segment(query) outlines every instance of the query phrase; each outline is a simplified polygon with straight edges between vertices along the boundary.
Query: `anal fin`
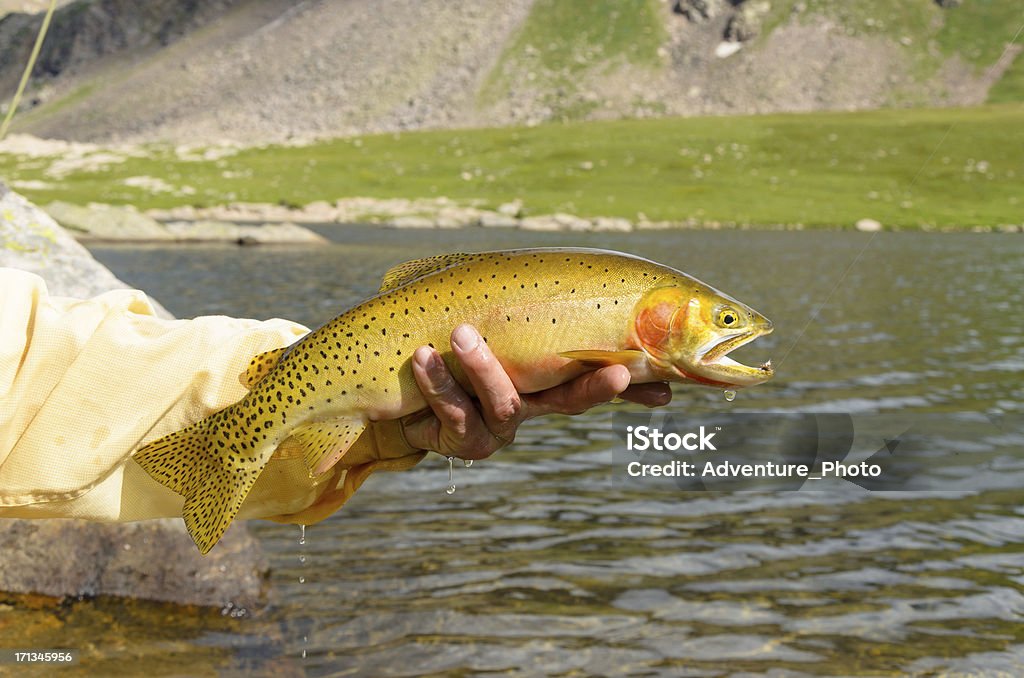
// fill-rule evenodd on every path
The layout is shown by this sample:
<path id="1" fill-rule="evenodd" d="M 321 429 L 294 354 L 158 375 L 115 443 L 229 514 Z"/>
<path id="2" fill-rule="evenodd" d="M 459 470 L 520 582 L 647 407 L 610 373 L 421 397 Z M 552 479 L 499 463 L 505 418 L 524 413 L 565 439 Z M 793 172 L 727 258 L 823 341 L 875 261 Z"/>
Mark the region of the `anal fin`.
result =
<path id="1" fill-rule="evenodd" d="M 290 438 L 283 447 L 287 451 L 297 445 L 307 468 L 315 477 L 329 470 L 342 458 L 364 431 L 367 425 L 366 419 L 359 417 L 340 417 L 334 419 L 306 424 L 298 427 L 291 432 Z"/>

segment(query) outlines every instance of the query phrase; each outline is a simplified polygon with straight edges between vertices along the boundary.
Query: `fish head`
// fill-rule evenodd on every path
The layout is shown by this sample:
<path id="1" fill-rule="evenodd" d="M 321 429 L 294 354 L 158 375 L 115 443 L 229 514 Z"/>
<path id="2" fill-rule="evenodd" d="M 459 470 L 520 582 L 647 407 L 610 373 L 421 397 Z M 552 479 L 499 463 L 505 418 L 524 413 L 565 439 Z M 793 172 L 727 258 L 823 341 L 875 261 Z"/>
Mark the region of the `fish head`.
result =
<path id="1" fill-rule="evenodd" d="M 658 375 L 666 379 L 692 381 L 721 388 L 733 389 L 755 385 L 770 379 L 774 373 L 770 360 L 756 367 L 742 364 L 729 357 L 727 353 L 773 331 L 772 321 L 746 305 L 696 280 L 687 283 L 655 288 L 647 292 L 639 301 L 634 312 L 634 335 Z"/>

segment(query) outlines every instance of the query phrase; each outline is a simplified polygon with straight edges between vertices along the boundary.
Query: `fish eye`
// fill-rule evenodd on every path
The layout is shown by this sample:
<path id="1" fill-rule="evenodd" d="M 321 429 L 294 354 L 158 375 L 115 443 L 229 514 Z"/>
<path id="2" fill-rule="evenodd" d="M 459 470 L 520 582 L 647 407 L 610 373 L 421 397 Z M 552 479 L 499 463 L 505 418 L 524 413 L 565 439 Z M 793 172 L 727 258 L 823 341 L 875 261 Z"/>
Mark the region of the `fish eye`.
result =
<path id="1" fill-rule="evenodd" d="M 717 321 L 720 326 L 727 327 L 733 327 L 738 325 L 740 318 L 738 313 L 734 310 L 730 308 L 721 308 L 717 314 Z"/>

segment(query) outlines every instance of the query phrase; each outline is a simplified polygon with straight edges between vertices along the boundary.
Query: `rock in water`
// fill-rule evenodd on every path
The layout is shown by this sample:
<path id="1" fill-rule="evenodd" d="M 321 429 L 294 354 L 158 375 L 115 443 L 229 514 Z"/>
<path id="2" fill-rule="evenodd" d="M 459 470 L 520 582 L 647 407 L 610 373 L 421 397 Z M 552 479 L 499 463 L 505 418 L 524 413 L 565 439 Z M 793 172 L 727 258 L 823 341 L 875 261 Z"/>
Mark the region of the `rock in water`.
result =
<path id="1" fill-rule="evenodd" d="M 46 211 L 64 227 L 76 232 L 76 237 L 81 240 L 146 241 L 170 241 L 175 238 L 156 220 L 129 207 L 95 204 L 84 207 L 60 201 L 55 201 L 46 206 Z"/>
<path id="2" fill-rule="evenodd" d="M 857 221 L 855 225 L 856 230 L 863 232 L 877 232 L 882 230 L 882 224 L 876 220 L 868 218 L 864 218 Z"/>
<path id="3" fill-rule="evenodd" d="M 26 520 L 0 519 L 0 591 L 65 596 L 115 595 L 188 604 L 253 608 L 259 604 L 267 565 L 258 544 L 242 525 L 228 532 L 218 552 L 204 559 L 194 548 L 180 520 L 174 519 L 112 525 L 69 520 Z M 0 183 L 0 266 L 32 271 L 45 279 L 51 295 L 87 297 L 112 289 L 126 287 L 44 212 Z"/>

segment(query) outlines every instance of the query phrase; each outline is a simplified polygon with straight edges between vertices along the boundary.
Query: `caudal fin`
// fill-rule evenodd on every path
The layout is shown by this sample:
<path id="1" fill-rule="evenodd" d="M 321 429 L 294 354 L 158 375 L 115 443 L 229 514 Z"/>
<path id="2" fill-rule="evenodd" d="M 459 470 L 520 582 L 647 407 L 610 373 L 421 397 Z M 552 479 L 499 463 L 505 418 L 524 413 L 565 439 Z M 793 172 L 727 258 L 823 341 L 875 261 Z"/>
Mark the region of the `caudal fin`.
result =
<path id="1" fill-rule="evenodd" d="M 238 512 L 245 498 L 261 472 L 265 461 L 251 449 L 242 451 L 247 457 L 237 453 L 215 438 L 214 433 L 225 424 L 225 410 L 189 427 L 163 437 L 147 445 L 136 452 L 133 458 L 154 479 L 184 497 L 183 518 L 188 531 L 202 554 L 207 554 L 222 536 Z"/>

